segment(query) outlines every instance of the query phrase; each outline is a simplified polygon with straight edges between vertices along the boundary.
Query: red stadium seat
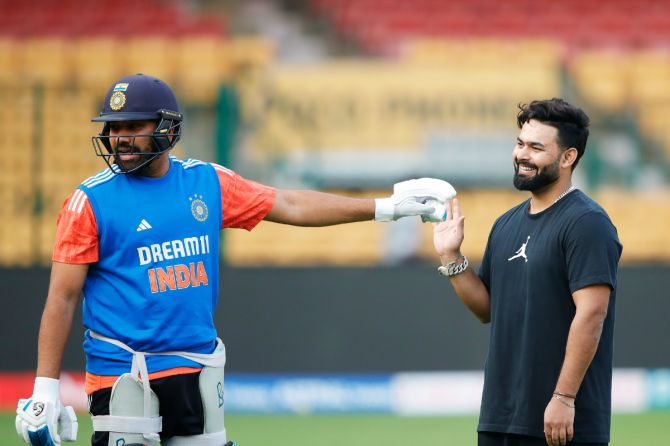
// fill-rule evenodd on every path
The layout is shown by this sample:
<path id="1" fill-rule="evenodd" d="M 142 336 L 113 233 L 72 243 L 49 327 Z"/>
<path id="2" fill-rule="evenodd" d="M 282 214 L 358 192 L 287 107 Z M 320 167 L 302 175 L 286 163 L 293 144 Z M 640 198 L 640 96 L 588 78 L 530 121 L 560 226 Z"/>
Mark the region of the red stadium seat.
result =
<path id="1" fill-rule="evenodd" d="M 179 3 L 171 3 L 154 0 L 137 1 L 133 0 L 102 0 L 91 3 L 84 0 L 35 0 L 24 2 L 0 0 L 0 35 L 19 37 L 57 36 L 69 38 L 83 36 L 93 36 L 97 35 L 127 37 L 134 35 L 167 35 L 195 33 L 224 36 L 225 26 L 216 26 L 214 21 L 221 22 L 219 18 L 214 19 L 202 14 L 196 14 L 181 7 Z"/>
<path id="2" fill-rule="evenodd" d="M 549 37 L 557 39 L 576 49 L 607 46 L 630 48 L 645 46 L 670 46 L 670 0 L 611 0 L 605 9 L 599 0 L 564 0 L 560 2 L 540 3 L 529 0 L 510 0 L 503 2 L 495 0 L 458 0 L 447 2 L 439 0 L 416 0 L 412 3 L 400 0 L 311 0 L 314 9 L 330 17 L 339 31 L 359 39 L 362 47 L 383 53 L 401 44 L 403 40 L 419 37 L 442 36 L 453 38 L 491 37 L 518 38 Z"/>

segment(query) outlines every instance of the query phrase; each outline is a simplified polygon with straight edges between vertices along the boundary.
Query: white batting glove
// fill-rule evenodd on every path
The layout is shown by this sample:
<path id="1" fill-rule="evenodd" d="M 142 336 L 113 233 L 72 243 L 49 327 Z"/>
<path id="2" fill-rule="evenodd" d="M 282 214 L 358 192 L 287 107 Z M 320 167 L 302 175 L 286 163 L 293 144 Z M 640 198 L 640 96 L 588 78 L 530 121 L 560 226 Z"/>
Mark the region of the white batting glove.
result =
<path id="1" fill-rule="evenodd" d="M 443 221 L 446 217 L 446 201 L 456 196 L 456 190 L 447 182 L 442 180 L 430 178 L 421 178 L 401 182 L 394 185 L 394 194 L 389 198 L 376 199 L 375 221 L 390 221 L 409 216 L 421 215 L 423 221 Z"/>
<path id="2" fill-rule="evenodd" d="M 60 434 L 62 440 L 68 442 L 72 442 L 76 441 L 78 430 L 78 423 L 77 419 L 76 414 L 72 406 L 61 406 L 60 416 L 59 417 L 58 422 Z"/>
<path id="3" fill-rule="evenodd" d="M 36 377 L 33 394 L 29 399 L 20 399 L 17 406 L 15 426 L 18 434 L 28 444 L 35 446 L 60 446 L 61 440 L 68 441 L 76 441 L 78 425 L 74 411 L 71 406 L 63 407 L 59 400 L 59 380 L 51 378 Z"/>

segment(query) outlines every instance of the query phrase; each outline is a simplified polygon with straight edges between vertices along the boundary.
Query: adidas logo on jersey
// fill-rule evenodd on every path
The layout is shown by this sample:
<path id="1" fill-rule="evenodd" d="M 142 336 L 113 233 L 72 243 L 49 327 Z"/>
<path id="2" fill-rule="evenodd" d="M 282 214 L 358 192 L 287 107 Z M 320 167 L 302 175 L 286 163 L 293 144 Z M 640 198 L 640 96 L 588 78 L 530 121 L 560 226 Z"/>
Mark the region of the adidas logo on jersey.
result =
<path id="1" fill-rule="evenodd" d="M 136 230 L 138 232 L 150 229 L 153 227 L 144 219 L 142 219 Z"/>

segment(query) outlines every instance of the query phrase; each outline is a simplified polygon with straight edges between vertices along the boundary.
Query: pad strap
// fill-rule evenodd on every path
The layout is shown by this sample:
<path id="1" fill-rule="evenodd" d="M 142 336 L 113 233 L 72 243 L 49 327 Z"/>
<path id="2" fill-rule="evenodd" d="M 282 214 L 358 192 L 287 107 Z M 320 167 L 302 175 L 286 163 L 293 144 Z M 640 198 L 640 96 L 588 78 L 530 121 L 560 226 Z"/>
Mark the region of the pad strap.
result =
<path id="1" fill-rule="evenodd" d="M 89 329 L 89 333 L 92 338 L 110 343 L 134 355 L 139 354 L 143 356 L 179 356 L 196 362 L 204 366 L 224 368 L 226 359 L 225 350 L 225 346 L 220 338 L 216 338 L 217 344 L 213 353 L 208 354 L 179 351 L 153 352 L 137 352 L 125 344 L 117 340 L 100 334 Z"/>
<path id="2" fill-rule="evenodd" d="M 227 439 L 225 430 L 214 433 L 189 436 L 174 436 L 164 442 L 166 446 L 225 446 Z"/>
<path id="3" fill-rule="evenodd" d="M 101 415 L 99 416 L 92 416 L 93 430 L 100 432 L 113 432 L 128 433 L 149 434 L 162 431 L 162 417 L 134 417 L 110 415 Z"/>
<path id="4" fill-rule="evenodd" d="M 150 407 L 151 399 L 151 393 L 148 369 L 146 363 L 146 356 L 179 356 L 193 361 L 206 366 L 224 368 L 226 359 L 225 348 L 221 339 L 217 337 L 217 345 L 213 353 L 206 354 L 178 351 L 156 352 L 139 352 L 134 350 L 127 345 L 120 341 L 89 330 L 90 336 L 95 339 L 110 343 L 132 354 L 131 373 L 132 378 L 136 380 L 139 375 L 143 388 L 143 408 L 144 418 L 134 418 L 134 422 L 140 423 L 140 429 L 146 428 L 144 422 L 148 423 L 155 419 L 152 415 Z M 114 428 L 124 424 L 120 421 L 116 425 L 116 421 L 101 421 L 101 423 L 113 423 Z M 131 431 L 137 433 L 153 433 L 162 431 L 158 430 L 140 431 Z M 99 429 L 102 431 L 117 431 L 113 429 Z M 102 416 L 100 417 L 120 418 L 124 417 L 108 416 Z M 121 432 L 129 432 L 126 427 Z"/>

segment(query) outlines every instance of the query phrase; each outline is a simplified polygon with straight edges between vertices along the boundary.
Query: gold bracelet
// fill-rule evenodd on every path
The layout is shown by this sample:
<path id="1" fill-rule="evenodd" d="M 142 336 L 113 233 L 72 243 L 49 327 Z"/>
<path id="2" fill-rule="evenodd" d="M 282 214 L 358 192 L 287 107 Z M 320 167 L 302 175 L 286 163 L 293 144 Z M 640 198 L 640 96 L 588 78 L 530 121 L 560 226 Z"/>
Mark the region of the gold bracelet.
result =
<path id="1" fill-rule="evenodd" d="M 554 394 L 554 398 L 566 406 L 570 408 L 575 408 L 575 404 L 571 404 L 566 401 L 559 395 Z"/>

